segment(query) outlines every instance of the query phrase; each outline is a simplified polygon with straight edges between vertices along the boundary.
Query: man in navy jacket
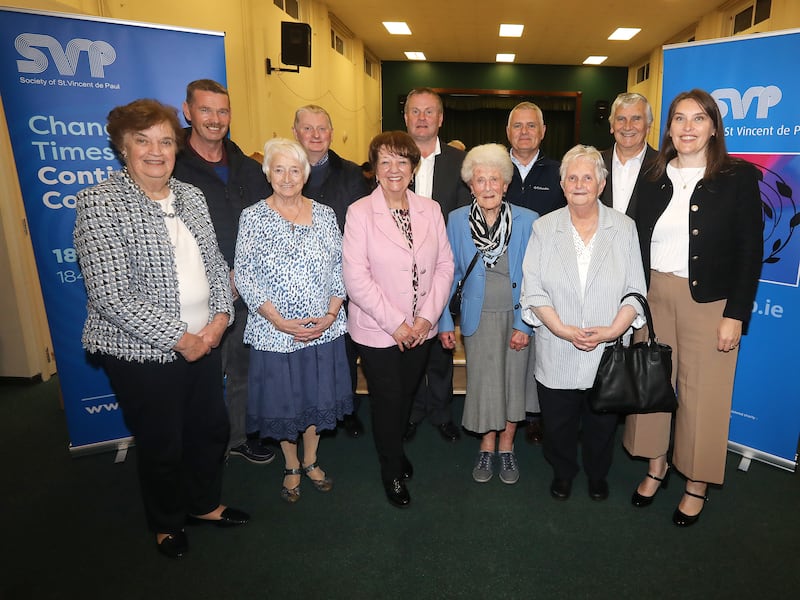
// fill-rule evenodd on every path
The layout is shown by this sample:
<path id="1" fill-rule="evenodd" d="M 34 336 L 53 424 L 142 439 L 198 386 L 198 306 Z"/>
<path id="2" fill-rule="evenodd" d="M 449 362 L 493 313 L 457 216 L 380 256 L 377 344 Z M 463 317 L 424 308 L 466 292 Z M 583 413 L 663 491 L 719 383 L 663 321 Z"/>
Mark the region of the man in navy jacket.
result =
<path id="1" fill-rule="evenodd" d="M 242 457 L 255 464 L 270 463 L 274 458 L 274 452 L 262 444 L 256 431 L 247 432 L 246 419 L 248 395 L 249 348 L 243 344 L 243 334 L 247 319 L 247 307 L 238 296 L 233 281 L 234 256 L 240 213 L 246 207 L 271 195 L 272 190 L 258 162 L 244 155 L 240 148 L 227 137 L 231 118 L 229 94 L 225 88 L 213 80 L 204 79 L 191 82 L 187 87 L 186 99 L 183 105 L 184 116 L 191 127 L 186 129 L 185 147 L 177 157 L 173 175 L 177 179 L 195 185 L 205 196 L 220 248 L 231 270 L 231 284 L 234 294 L 235 321 L 223 337 L 221 345 L 226 387 L 225 395 L 230 424 L 229 454 Z"/>

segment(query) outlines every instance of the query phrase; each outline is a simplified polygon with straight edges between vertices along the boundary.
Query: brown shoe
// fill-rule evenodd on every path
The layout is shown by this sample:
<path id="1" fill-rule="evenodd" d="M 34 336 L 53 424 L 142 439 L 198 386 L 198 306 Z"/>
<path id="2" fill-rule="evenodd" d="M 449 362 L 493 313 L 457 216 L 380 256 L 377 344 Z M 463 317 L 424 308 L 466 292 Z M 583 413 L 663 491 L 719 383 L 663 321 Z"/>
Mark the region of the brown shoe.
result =
<path id="1" fill-rule="evenodd" d="M 528 443 L 535 444 L 541 444 L 543 440 L 543 431 L 540 420 L 528 421 L 525 430 L 525 438 Z"/>

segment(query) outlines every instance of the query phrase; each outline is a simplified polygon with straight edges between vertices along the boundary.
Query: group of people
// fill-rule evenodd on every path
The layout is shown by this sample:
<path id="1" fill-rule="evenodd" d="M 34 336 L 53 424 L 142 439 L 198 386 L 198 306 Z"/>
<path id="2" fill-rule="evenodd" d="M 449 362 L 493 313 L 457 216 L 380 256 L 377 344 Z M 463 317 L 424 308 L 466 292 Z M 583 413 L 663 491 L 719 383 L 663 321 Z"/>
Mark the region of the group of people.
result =
<path id="1" fill-rule="evenodd" d="M 185 524 L 244 525 L 250 515 L 220 502 L 222 470 L 229 454 L 264 464 L 275 458 L 265 439 L 278 441 L 285 462 L 280 496 L 288 503 L 298 502 L 304 475 L 317 492 L 330 492 L 334 481 L 318 461 L 320 433 L 341 423 L 353 438 L 363 434 L 355 391 L 358 360 L 368 384 L 372 432 L 386 498 L 396 508 L 411 505 L 407 484 L 415 471 L 404 449 L 426 417 L 448 442 L 461 438 L 451 409 L 456 324 L 447 307 L 458 285 L 463 288 L 459 321 L 467 358 L 467 389 L 461 426 L 481 438 L 471 477 L 482 484 L 497 474 L 508 485 L 520 479 L 514 444 L 516 428 L 524 422 L 528 439 L 540 440 L 553 472 L 550 495 L 565 501 L 583 464 L 591 499 L 606 499 L 617 416 L 594 413 L 587 404 L 604 345 L 642 326 L 642 308 L 633 300 L 620 301 L 627 292 L 647 294 L 661 339 L 672 346 L 679 406 L 675 414 L 630 415 L 625 422 L 624 446 L 631 455 L 648 459 L 648 471 L 631 496 L 634 506 L 647 507 L 674 468 L 687 478 L 686 491 L 672 518 L 679 527 L 696 523 L 707 497 L 707 485 L 723 482 L 729 411 L 737 352 L 755 294 L 761 263 L 760 206 L 755 168 L 726 154 L 721 116 L 713 98 L 699 89 L 681 94 L 671 104 L 660 151 L 646 145 L 653 112 L 644 96 L 621 93 L 608 117 L 616 144 L 605 153 L 578 144 L 558 163 L 539 149 L 546 130 L 541 109 L 526 101 L 511 110 L 506 128 L 510 145 L 484 144 L 465 152 L 439 142 L 444 112 L 441 99 L 430 87 L 411 90 L 404 107 L 407 131 L 382 132 L 371 141 L 368 154 L 374 185 L 363 177 L 362 168 L 332 151 L 333 125 L 325 109 L 311 104 L 296 110 L 292 140 L 275 138 L 266 143 L 262 165 L 249 158 L 227 137 L 231 119 L 228 90 L 210 79 L 189 83 L 182 111 L 190 127 L 182 131 L 175 110 L 154 100 L 138 100 L 110 111 L 107 130 L 124 168 L 78 195 L 75 244 L 89 299 L 82 343 L 106 370 L 137 447 L 138 470 L 147 520 L 161 554 L 178 559 L 188 551 Z M 674 449 L 668 457 L 674 416 Z"/>

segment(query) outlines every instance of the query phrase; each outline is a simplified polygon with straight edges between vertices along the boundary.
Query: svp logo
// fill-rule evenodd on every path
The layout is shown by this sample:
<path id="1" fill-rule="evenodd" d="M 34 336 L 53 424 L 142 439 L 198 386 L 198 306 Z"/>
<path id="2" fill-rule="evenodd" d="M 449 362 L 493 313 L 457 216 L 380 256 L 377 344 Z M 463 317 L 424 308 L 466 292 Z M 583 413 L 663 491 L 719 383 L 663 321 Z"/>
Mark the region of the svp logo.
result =
<path id="1" fill-rule="evenodd" d="M 36 74 L 44 72 L 49 67 L 49 60 L 53 61 L 61 76 L 74 76 L 84 52 L 89 65 L 91 77 L 96 78 L 105 78 L 104 68 L 116 62 L 116 50 L 108 43 L 101 40 L 95 41 L 79 38 L 73 39 L 68 42 L 65 49 L 55 38 L 48 35 L 32 33 L 22 33 L 15 40 L 15 47 L 18 52 L 26 60 L 17 60 L 17 68 L 20 73 Z"/>
<path id="2" fill-rule="evenodd" d="M 736 88 L 722 88 L 714 90 L 711 94 L 717 102 L 722 117 L 728 116 L 729 108 L 733 118 L 737 120 L 746 118 L 755 105 L 755 119 L 767 119 L 769 109 L 777 105 L 782 100 L 782 92 L 780 88 L 773 85 L 767 86 L 756 86 L 748 88 L 742 95 Z"/>

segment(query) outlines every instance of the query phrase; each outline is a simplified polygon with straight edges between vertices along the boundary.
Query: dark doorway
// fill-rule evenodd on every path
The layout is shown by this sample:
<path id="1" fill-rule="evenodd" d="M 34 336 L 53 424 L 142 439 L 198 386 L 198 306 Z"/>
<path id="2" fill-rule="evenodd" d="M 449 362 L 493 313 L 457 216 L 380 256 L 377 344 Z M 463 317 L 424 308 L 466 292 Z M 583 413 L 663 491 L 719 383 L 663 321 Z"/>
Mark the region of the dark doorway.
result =
<path id="1" fill-rule="evenodd" d="M 506 127 L 510 111 L 520 102 L 527 101 L 537 104 L 543 111 L 546 128 L 542 149 L 545 155 L 558 160 L 573 146 L 578 142 L 578 134 L 580 130 L 581 92 L 552 92 L 496 90 L 435 88 L 442 98 L 445 112 L 445 118 L 438 136 L 443 144 L 455 139 L 462 140 L 468 149 L 481 144 L 494 142 L 508 146 Z M 400 100 L 402 110 L 405 99 L 404 95 Z"/>

